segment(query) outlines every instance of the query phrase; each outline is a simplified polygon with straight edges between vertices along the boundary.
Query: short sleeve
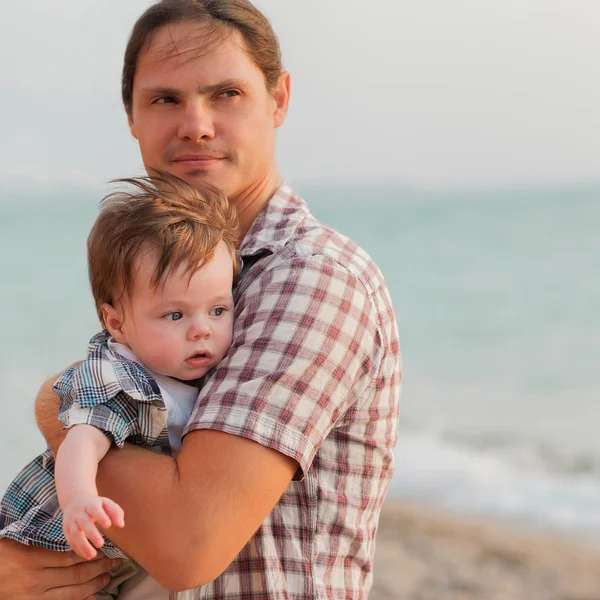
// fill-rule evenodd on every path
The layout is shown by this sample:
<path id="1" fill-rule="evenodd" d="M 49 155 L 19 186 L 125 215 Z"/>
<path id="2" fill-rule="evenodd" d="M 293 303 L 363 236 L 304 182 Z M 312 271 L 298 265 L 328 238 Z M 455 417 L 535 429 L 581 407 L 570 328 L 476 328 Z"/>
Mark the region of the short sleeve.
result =
<path id="1" fill-rule="evenodd" d="M 81 424 L 91 425 L 103 431 L 109 439 L 120 447 L 124 445 L 126 439 L 139 433 L 137 403 L 127 394 L 111 385 L 103 385 L 101 369 L 94 369 L 87 360 L 78 366 L 69 368 L 56 382 L 54 388 L 60 398 L 59 420 L 68 428 Z"/>
<path id="2" fill-rule="evenodd" d="M 295 256 L 279 262 L 248 285 L 238 300 L 233 343 L 227 356 L 213 372 L 201 392 L 185 432 L 201 429 L 214 429 L 251 439 L 295 459 L 301 468 L 298 478 L 307 472 L 317 451 L 332 428 L 340 423 L 351 406 L 357 402 L 377 373 L 381 342 L 374 309 L 366 288 L 348 268 L 325 256 Z"/>

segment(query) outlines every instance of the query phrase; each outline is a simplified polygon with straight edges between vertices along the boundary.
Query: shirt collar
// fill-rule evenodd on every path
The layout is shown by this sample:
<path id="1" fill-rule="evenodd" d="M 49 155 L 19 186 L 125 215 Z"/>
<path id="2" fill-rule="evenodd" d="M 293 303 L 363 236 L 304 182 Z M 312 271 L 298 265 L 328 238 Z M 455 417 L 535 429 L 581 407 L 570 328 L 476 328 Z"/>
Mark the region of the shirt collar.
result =
<path id="1" fill-rule="evenodd" d="M 262 209 L 243 240 L 240 249 L 240 256 L 249 256 L 266 251 L 275 252 L 284 247 L 292 237 L 302 221 L 310 214 L 307 205 L 287 184 L 283 183 L 275 192 Z"/>

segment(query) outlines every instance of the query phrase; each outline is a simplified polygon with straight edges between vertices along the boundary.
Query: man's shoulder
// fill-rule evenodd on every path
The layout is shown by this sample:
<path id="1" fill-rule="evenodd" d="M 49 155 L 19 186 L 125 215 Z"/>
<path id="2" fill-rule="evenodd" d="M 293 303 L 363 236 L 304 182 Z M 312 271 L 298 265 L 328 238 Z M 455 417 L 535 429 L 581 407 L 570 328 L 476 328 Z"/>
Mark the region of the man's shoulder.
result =
<path id="1" fill-rule="evenodd" d="M 390 300 L 385 279 L 372 257 L 353 240 L 315 217 L 302 197 L 285 184 L 275 193 L 256 220 L 241 247 L 241 255 L 244 262 L 244 268 L 237 287 L 236 301 L 245 301 L 263 293 L 262 289 L 274 279 L 279 293 L 288 295 L 291 290 L 312 285 L 321 288 L 313 291 L 321 296 L 326 289 L 337 288 L 337 292 L 343 295 L 350 288 L 363 291 L 366 296 L 370 297 L 376 312 L 389 311 Z"/>
<path id="2" fill-rule="evenodd" d="M 337 269 L 348 272 L 364 285 L 371 294 L 385 285 L 384 277 L 374 259 L 357 242 L 318 219 L 308 211 L 284 248 L 285 255 L 292 257 L 312 258 L 335 264 Z"/>

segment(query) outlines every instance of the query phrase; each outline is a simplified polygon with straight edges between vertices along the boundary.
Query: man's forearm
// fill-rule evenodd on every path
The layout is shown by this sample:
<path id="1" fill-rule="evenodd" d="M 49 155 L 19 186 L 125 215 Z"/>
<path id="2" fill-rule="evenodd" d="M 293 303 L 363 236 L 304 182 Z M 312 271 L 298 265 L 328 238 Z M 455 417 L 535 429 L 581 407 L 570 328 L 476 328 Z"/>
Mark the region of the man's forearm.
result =
<path id="1" fill-rule="evenodd" d="M 196 548 L 193 523 L 183 521 L 188 512 L 181 498 L 182 492 L 179 480 L 176 462 L 173 458 L 126 443 L 123 448 L 112 447 L 98 466 L 97 482 L 98 494 L 111 498 L 123 508 L 126 515 L 126 526 L 121 529 L 112 529 L 107 534 L 114 543 L 155 577 L 166 588 L 172 583 L 161 578 L 162 568 L 169 564 L 170 571 L 180 560 L 180 548 Z"/>
<path id="2" fill-rule="evenodd" d="M 205 430 L 190 433 L 185 439 L 177 459 L 126 444 L 124 449 L 111 448 L 99 466 L 97 481 L 99 493 L 112 499 L 122 506 L 127 516 L 125 529 L 110 531 L 109 536 L 113 542 L 138 562 L 165 587 L 174 591 L 196 587 L 213 580 L 229 565 L 267 516 L 291 480 L 298 467 L 295 461 L 275 451 L 243 438 L 216 431 Z"/>

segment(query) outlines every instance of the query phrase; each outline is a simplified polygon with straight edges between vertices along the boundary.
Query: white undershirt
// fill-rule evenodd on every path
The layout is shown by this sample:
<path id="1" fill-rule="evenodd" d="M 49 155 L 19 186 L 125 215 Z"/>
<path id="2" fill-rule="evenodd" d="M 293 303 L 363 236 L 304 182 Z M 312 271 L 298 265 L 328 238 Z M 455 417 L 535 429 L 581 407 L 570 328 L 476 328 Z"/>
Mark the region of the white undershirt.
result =
<path id="1" fill-rule="evenodd" d="M 130 348 L 115 341 L 111 338 L 108 342 L 109 349 L 143 366 L 147 370 L 157 383 L 168 412 L 167 425 L 169 441 L 175 457 L 181 448 L 181 437 L 199 393 L 198 388 L 168 377 L 154 373 L 139 361 Z M 135 576 L 121 584 L 119 588 L 118 600 L 168 600 L 170 593 L 145 571 L 141 569 Z"/>

